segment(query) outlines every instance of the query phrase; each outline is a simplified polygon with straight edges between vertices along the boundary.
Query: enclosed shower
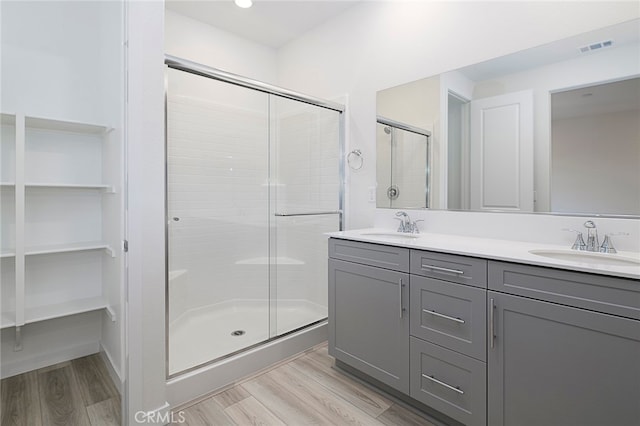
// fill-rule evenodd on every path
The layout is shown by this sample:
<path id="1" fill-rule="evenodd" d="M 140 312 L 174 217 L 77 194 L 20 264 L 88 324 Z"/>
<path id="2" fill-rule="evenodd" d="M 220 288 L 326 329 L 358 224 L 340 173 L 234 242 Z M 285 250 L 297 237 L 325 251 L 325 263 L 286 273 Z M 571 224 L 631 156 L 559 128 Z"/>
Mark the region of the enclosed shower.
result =
<path id="1" fill-rule="evenodd" d="M 327 246 L 325 232 L 341 230 L 343 189 L 341 152 L 343 124 L 341 105 L 308 97 L 169 56 L 167 60 L 166 133 L 167 292 L 168 374 L 169 378 L 233 356 L 327 319 Z"/>
<path id="2" fill-rule="evenodd" d="M 427 130 L 396 121 L 378 115 L 376 133 L 376 152 L 377 208 L 429 208 L 430 191 L 431 183 L 429 165 L 430 143 L 431 132 Z"/>

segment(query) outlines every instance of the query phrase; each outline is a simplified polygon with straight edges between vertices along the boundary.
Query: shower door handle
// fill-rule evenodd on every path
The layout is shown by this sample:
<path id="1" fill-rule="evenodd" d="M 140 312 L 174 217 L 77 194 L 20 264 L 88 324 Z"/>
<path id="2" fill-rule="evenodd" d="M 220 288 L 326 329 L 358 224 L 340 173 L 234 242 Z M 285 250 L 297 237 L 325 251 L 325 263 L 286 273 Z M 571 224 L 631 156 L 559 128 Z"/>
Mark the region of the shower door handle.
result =
<path id="1" fill-rule="evenodd" d="M 334 211 L 327 211 L 311 212 L 289 213 L 282 213 L 276 212 L 274 215 L 277 217 L 283 217 L 304 216 L 326 215 L 341 214 L 342 214 L 342 210 L 338 210 Z"/>

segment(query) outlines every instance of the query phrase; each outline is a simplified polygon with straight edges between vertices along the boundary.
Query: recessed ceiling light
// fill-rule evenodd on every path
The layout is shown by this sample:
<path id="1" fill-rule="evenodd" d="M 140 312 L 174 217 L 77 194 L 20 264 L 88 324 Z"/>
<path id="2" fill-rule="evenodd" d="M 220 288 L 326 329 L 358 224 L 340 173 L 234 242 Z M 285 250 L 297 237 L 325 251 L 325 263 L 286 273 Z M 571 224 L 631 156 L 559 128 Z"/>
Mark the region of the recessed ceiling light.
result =
<path id="1" fill-rule="evenodd" d="M 234 0 L 235 3 L 238 7 L 243 8 L 249 8 L 251 7 L 253 3 L 252 0 Z"/>

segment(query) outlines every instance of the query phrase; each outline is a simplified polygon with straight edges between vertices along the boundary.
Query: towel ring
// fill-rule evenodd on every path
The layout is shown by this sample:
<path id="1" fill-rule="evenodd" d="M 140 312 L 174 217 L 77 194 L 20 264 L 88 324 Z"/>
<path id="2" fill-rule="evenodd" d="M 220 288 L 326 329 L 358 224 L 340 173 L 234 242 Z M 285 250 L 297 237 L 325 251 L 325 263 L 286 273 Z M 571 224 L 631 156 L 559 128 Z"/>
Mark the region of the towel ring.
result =
<path id="1" fill-rule="evenodd" d="M 355 149 L 348 153 L 347 158 L 347 162 L 349 166 L 352 170 L 358 170 L 362 168 L 363 164 L 363 160 L 362 153 L 360 149 Z"/>

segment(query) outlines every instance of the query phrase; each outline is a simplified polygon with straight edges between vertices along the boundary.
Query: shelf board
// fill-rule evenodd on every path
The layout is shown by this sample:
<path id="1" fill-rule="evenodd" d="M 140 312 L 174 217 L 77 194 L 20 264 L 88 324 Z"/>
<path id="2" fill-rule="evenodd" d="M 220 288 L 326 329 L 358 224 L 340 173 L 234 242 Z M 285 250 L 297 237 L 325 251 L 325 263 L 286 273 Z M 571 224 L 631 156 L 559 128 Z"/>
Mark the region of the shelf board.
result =
<path id="1" fill-rule="evenodd" d="M 26 324 L 49 320 L 82 313 L 94 311 L 102 309 L 109 309 L 105 299 L 101 297 L 73 300 L 64 303 L 28 308 L 25 311 L 25 322 Z"/>
<path id="2" fill-rule="evenodd" d="M 115 192 L 114 188 L 110 185 L 98 184 L 78 184 L 56 183 L 48 183 L 33 182 L 29 183 L 25 183 L 25 188 L 58 188 L 81 189 L 100 189 L 111 193 Z"/>
<path id="3" fill-rule="evenodd" d="M 34 117 L 26 116 L 25 121 L 26 127 L 30 128 L 78 133 L 97 134 L 102 134 L 112 130 L 107 126 L 90 123 L 52 119 L 39 117 Z"/>
<path id="4" fill-rule="evenodd" d="M 15 312 L 9 311 L 2 311 L 0 318 L 0 328 L 3 328 L 2 329 L 15 326 Z"/>
<path id="5" fill-rule="evenodd" d="M 112 248 L 106 242 L 80 242 L 82 243 L 59 244 L 55 245 L 37 246 L 27 247 L 25 250 L 25 256 L 35 255 L 39 255 L 61 253 L 65 253 L 95 250 L 106 250 L 112 257 L 116 257 Z M 15 250 L 9 249 L 0 250 L 0 258 L 6 258 L 15 257 Z"/>
<path id="6" fill-rule="evenodd" d="M 15 250 L 11 249 L 1 249 L 0 252 L 0 258 L 4 258 L 15 257 Z"/>
<path id="7" fill-rule="evenodd" d="M 109 315 L 112 322 L 116 320 L 114 312 L 103 297 L 94 297 L 90 298 L 73 300 L 63 303 L 49 305 L 29 308 L 25 309 L 25 324 L 29 324 L 73 315 L 105 309 Z M 15 312 L 8 312 L 4 311 L 1 317 L 1 328 L 15 327 Z"/>
<path id="8" fill-rule="evenodd" d="M 25 250 L 25 255 L 37 255 L 72 252 L 94 250 L 107 250 L 113 257 L 113 251 L 107 243 L 103 242 L 83 242 L 79 243 L 75 243 L 41 246 L 27 247 Z"/>
<path id="9" fill-rule="evenodd" d="M 15 125 L 15 114 L 11 113 L 0 113 L 0 124 L 3 125 Z"/>
<path id="10" fill-rule="evenodd" d="M 0 186 L 5 187 L 15 187 L 15 182 L 0 182 Z"/>

